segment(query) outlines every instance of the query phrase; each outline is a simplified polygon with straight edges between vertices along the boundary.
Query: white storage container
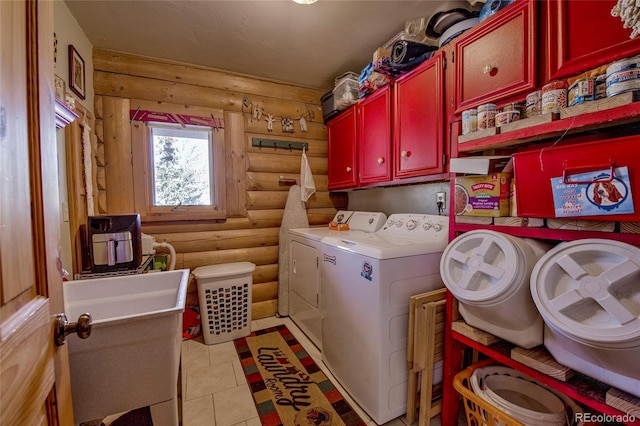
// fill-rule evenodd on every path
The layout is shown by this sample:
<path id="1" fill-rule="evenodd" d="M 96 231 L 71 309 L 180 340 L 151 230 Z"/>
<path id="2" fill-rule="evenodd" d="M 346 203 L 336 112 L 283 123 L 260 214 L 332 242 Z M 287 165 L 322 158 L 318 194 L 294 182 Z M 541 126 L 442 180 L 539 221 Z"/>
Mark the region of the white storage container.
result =
<path id="1" fill-rule="evenodd" d="M 251 326 L 252 273 L 255 269 L 255 264 L 248 262 L 231 263 L 205 266 L 196 268 L 193 273 L 197 280 L 203 338 L 206 344 L 214 344 L 236 339 L 250 334 Z"/>
<path id="2" fill-rule="evenodd" d="M 532 300 L 529 288 L 530 273 L 538 259 L 551 247 L 536 240 L 519 238 L 488 230 L 476 230 L 460 235 L 447 246 L 441 259 L 440 272 L 445 285 L 459 302 L 459 312 L 467 323 L 494 335 L 524 348 L 532 348 L 543 343 L 543 322 Z"/>
<path id="3" fill-rule="evenodd" d="M 357 74 L 356 76 L 348 75 L 344 76 L 336 80 L 336 84 L 333 90 L 333 97 L 335 108 L 336 110 L 341 111 L 346 109 L 357 102 L 359 98 Z M 354 73 L 346 73 L 350 75 Z"/>
<path id="4" fill-rule="evenodd" d="M 536 305 L 545 322 L 544 345 L 559 363 L 634 395 L 640 397 L 640 370 L 638 366 L 638 356 L 640 349 L 640 249 L 625 243 L 603 239 L 584 239 L 561 244 L 543 256 L 535 266 L 531 278 L 531 292 Z"/>

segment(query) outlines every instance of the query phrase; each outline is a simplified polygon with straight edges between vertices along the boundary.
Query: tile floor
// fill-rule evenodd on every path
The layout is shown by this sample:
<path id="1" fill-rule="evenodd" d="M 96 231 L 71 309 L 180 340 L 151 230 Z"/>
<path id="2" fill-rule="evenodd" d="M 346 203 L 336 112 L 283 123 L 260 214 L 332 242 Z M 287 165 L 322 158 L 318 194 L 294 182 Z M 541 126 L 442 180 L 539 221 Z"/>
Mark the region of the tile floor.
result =
<path id="1" fill-rule="evenodd" d="M 213 345 L 205 345 L 201 337 L 183 342 L 182 367 L 182 414 L 183 426 L 260 426 L 261 423 L 232 341 Z M 307 351 L 367 424 L 372 426 L 376 425 L 350 397 L 328 371 L 321 361 L 320 352 L 289 318 L 271 317 L 252 321 L 252 330 L 267 328 L 284 323 Z M 385 426 L 407 426 L 403 416 L 386 423 Z M 440 418 L 433 418 L 430 426 L 440 426 Z"/>

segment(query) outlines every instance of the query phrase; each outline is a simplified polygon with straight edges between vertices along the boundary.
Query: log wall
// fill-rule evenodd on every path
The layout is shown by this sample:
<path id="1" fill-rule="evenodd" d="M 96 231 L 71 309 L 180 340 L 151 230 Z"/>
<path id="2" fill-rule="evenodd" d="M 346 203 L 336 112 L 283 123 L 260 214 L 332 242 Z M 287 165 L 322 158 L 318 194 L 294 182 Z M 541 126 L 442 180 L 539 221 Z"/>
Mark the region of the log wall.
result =
<path id="1" fill-rule="evenodd" d="M 306 204 L 310 225 L 327 224 L 338 210 L 347 208 L 347 194 L 329 194 L 327 187 L 327 133 L 322 117 L 321 101 L 322 91 L 168 61 L 97 49 L 93 52 L 97 153 L 98 208 L 100 213 L 114 214 L 134 212 L 133 177 L 131 159 L 131 135 L 128 111 L 136 105 L 147 102 L 169 108 L 196 110 L 200 108 L 217 109 L 223 112 L 224 120 L 227 217 L 226 221 L 153 222 L 143 224 L 143 232 L 155 236 L 157 241 L 171 243 L 177 251 L 176 268 L 194 268 L 205 265 L 249 260 L 257 265 L 253 278 L 253 319 L 271 316 L 277 313 L 278 247 L 279 231 L 290 184 L 280 182 L 280 175 L 299 175 L 301 151 L 251 147 L 252 137 L 294 141 L 303 141 L 309 144 L 307 155 L 316 184 L 317 192 Z M 259 122 L 254 118 L 247 103 L 258 107 L 267 114 L 295 119 L 295 133 L 284 133 L 280 121 L 274 122 L 273 131 L 268 131 L 264 114 Z M 189 289 L 188 304 L 198 304 L 196 287 L 193 279 Z M 298 120 L 304 115 L 308 131 L 301 133 Z"/>

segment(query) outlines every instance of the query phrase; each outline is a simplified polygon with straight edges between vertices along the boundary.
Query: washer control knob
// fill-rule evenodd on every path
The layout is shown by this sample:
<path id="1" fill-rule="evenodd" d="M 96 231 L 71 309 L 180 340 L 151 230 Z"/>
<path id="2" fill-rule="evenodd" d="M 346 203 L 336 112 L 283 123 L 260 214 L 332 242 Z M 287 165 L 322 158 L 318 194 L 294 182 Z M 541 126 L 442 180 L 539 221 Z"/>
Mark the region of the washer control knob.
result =
<path id="1" fill-rule="evenodd" d="M 431 223 L 428 223 L 428 222 L 424 224 L 423 227 L 424 230 L 427 231 L 432 227 Z"/>
<path id="2" fill-rule="evenodd" d="M 396 227 L 398 227 L 398 228 L 402 227 L 404 223 L 402 222 L 404 221 L 398 220 L 396 223 Z"/>
<path id="3" fill-rule="evenodd" d="M 409 220 L 406 225 L 406 226 L 408 230 L 412 230 L 416 228 L 417 224 L 418 223 L 414 220 Z"/>
<path id="4" fill-rule="evenodd" d="M 390 218 L 387 222 L 388 227 L 389 226 L 392 226 L 394 223 L 395 222 L 391 219 Z"/>
<path id="5" fill-rule="evenodd" d="M 433 229 L 437 232 L 442 230 L 442 225 L 438 223 L 434 223 L 436 224 L 433 224 Z"/>

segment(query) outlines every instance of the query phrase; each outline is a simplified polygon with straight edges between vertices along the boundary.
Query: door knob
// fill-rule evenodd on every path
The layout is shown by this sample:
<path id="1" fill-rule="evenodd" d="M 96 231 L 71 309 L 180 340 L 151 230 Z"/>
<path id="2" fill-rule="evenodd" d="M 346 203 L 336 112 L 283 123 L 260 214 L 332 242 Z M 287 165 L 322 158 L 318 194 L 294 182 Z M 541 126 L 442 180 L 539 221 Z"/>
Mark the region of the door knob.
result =
<path id="1" fill-rule="evenodd" d="M 352 168 L 347 166 L 346 168 L 346 172 L 349 173 L 351 172 Z"/>
<path id="2" fill-rule="evenodd" d="M 90 336 L 92 327 L 92 319 L 91 314 L 87 313 L 80 315 L 77 322 L 69 322 L 64 312 L 56 315 L 54 329 L 54 340 L 57 346 L 60 346 L 66 343 L 66 338 L 69 334 L 76 333 L 80 339 L 85 339 Z"/>
<path id="3" fill-rule="evenodd" d="M 411 151 L 402 151 L 401 154 L 402 157 L 410 157 L 411 155 Z"/>

